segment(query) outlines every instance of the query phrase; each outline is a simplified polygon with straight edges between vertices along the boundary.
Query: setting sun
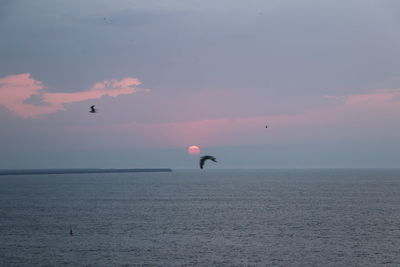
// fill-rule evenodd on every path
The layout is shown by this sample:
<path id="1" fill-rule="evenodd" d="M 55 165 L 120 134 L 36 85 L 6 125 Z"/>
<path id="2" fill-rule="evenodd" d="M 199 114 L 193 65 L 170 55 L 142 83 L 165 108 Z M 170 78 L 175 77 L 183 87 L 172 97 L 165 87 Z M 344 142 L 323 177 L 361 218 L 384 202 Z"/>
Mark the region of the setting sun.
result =
<path id="1" fill-rule="evenodd" d="M 201 152 L 199 147 L 194 145 L 193 146 L 189 146 L 187 150 L 188 152 L 188 154 L 192 155 L 196 155 L 200 153 Z"/>

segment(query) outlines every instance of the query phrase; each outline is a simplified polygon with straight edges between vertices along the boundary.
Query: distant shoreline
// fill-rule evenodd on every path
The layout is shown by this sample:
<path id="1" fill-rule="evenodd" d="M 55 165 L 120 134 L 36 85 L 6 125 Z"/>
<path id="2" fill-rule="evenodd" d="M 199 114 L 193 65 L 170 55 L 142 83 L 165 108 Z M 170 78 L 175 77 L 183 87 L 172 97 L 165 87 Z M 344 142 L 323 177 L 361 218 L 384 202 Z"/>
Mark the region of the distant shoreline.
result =
<path id="1" fill-rule="evenodd" d="M 11 170 L 0 170 L 0 175 L 32 175 L 55 174 L 74 174 L 97 173 L 121 173 L 142 172 L 172 172 L 172 169 L 168 168 L 147 168 L 139 169 L 141 168 L 129 169 L 108 169 L 92 168 L 90 169 L 33 169 Z"/>

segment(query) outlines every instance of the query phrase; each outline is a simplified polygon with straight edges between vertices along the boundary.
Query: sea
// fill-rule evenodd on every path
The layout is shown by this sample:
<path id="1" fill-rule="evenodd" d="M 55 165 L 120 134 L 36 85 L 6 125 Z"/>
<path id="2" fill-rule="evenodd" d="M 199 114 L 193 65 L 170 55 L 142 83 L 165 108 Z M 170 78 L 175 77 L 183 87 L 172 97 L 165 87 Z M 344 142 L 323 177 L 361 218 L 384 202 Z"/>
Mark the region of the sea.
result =
<path id="1" fill-rule="evenodd" d="M 202 170 L 176 170 L 164 173 L 66 174 L 0 176 L 0 266 L 400 266 L 400 169 L 286 169 L 224 170 L 206 169 Z"/>

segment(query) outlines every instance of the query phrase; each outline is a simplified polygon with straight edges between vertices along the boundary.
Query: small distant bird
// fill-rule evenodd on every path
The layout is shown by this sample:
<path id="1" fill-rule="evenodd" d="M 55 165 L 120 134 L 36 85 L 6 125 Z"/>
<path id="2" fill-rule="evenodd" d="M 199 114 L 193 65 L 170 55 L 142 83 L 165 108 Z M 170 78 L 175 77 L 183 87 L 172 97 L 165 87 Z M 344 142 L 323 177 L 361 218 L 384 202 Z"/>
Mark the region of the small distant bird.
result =
<path id="1" fill-rule="evenodd" d="M 92 113 L 96 113 L 98 111 L 95 109 L 95 105 L 93 105 L 89 108 L 92 109 L 88 112 Z"/>
<path id="2" fill-rule="evenodd" d="M 70 234 L 72 237 L 73 234 L 72 227 L 70 225 Z"/>
<path id="3" fill-rule="evenodd" d="M 265 127 L 266 128 L 268 128 L 267 124 Z"/>
<path id="4" fill-rule="evenodd" d="M 214 156 L 206 155 L 204 157 L 203 155 L 200 159 L 200 168 L 203 169 L 204 164 L 206 160 L 210 160 L 216 162 L 217 162 L 215 157 Z"/>

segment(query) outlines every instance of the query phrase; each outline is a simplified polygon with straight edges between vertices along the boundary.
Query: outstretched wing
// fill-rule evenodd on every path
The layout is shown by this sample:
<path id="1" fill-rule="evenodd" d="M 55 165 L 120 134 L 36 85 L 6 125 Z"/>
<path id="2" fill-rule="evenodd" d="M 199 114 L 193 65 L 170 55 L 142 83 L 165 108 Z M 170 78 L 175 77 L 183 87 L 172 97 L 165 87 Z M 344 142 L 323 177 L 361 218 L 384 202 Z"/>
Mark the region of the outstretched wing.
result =
<path id="1" fill-rule="evenodd" d="M 203 169 L 204 164 L 207 159 L 207 156 L 204 156 L 200 158 L 200 168 Z"/>
<path id="2" fill-rule="evenodd" d="M 206 160 L 211 160 L 215 162 L 217 162 L 215 157 L 213 156 L 207 155 L 200 158 L 200 168 L 203 169 L 204 165 Z"/>

